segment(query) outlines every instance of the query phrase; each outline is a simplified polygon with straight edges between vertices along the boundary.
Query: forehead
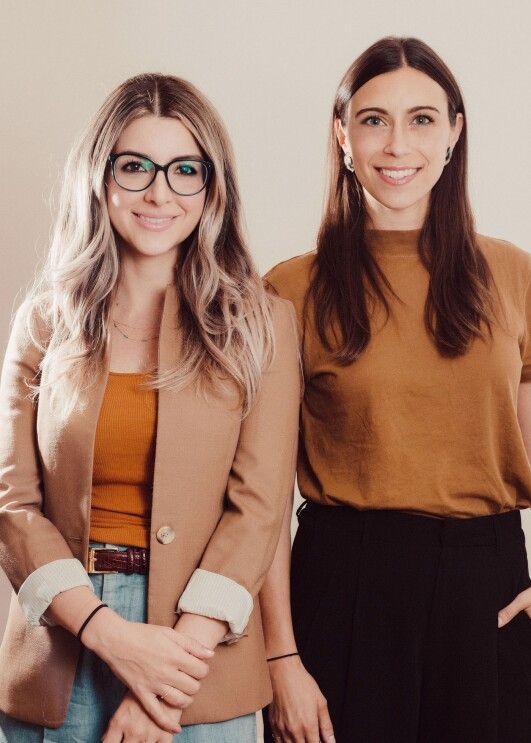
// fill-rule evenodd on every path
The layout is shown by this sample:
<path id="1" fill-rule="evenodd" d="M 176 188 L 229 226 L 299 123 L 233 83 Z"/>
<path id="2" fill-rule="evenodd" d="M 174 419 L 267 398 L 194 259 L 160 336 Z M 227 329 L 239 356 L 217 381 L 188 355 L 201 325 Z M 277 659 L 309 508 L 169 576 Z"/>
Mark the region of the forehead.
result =
<path id="1" fill-rule="evenodd" d="M 124 128 L 113 148 L 115 152 L 131 151 L 143 154 L 160 163 L 168 162 L 172 159 L 183 156 L 196 156 L 201 157 L 202 153 L 194 137 L 184 124 L 177 119 L 147 115 L 134 120 Z"/>
<path id="2" fill-rule="evenodd" d="M 433 106 L 442 112 L 448 109 L 448 99 L 445 91 L 440 85 L 426 74 L 418 70 L 408 67 L 404 67 L 393 71 L 376 76 L 363 85 L 352 97 L 349 106 L 349 115 L 355 115 L 360 108 L 369 108 L 373 107 L 397 112 L 420 106 Z"/>

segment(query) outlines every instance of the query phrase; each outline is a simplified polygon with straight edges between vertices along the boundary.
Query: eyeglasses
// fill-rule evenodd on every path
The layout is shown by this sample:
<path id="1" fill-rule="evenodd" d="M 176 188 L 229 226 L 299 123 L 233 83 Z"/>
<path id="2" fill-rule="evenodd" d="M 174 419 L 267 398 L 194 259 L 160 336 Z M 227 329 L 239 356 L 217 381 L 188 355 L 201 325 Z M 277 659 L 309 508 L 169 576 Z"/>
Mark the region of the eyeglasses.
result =
<path id="1" fill-rule="evenodd" d="M 142 155 L 135 153 L 127 152 L 109 155 L 113 179 L 119 187 L 129 191 L 142 191 L 148 188 L 154 181 L 158 172 L 162 171 L 171 190 L 181 196 L 191 196 L 200 193 L 206 186 L 213 166 L 211 162 L 193 158 L 178 158 L 163 166 Z"/>

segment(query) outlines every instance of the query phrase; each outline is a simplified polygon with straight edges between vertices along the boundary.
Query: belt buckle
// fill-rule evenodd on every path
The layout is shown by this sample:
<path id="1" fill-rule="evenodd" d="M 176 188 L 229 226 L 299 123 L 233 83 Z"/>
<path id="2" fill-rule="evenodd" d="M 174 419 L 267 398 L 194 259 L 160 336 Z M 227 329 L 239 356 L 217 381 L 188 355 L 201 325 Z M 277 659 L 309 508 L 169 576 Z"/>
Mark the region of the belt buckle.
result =
<path id="1" fill-rule="evenodd" d="M 88 551 L 88 568 L 87 572 L 90 574 L 116 574 L 119 572 L 116 570 L 100 570 L 96 569 L 95 565 L 96 557 L 96 553 L 102 551 L 118 553 L 118 549 L 109 548 L 101 547 L 90 547 Z"/>

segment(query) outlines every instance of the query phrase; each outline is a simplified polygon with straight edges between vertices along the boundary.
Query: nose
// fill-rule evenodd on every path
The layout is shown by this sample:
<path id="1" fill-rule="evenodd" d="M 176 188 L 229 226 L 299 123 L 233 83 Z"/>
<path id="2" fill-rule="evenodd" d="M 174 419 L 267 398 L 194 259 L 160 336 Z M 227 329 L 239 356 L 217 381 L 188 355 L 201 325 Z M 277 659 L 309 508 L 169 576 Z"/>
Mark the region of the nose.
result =
<path id="1" fill-rule="evenodd" d="M 147 201 L 158 204 L 166 203 L 172 200 L 174 193 L 170 188 L 167 182 L 165 174 L 163 171 L 159 171 L 150 185 L 144 192 L 144 197 Z"/>
<path id="2" fill-rule="evenodd" d="M 384 148 L 384 153 L 392 155 L 396 157 L 400 157 L 409 153 L 411 149 L 407 132 L 405 128 L 399 124 L 395 124 L 390 128 L 387 141 Z"/>

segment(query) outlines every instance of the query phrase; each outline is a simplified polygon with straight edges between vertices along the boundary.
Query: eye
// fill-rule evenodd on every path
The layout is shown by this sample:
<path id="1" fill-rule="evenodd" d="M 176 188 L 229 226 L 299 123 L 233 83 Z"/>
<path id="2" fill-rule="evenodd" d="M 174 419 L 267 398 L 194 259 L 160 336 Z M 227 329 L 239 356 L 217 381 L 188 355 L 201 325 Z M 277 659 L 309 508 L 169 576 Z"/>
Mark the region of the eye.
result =
<path id="1" fill-rule="evenodd" d="M 154 165 L 153 162 L 146 158 L 131 156 L 124 156 L 119 158 L 119 166 L 121 171 L 125 173 L 146 173 L 153 169 Z"/>
<path id="2" fill-rule="evenodd" d="M 366 118 L 362 121 L 362 125 L 363 124 L 374 127 L 379 126 L 384 124 L 383 120 L 378 116 L 374 115 L 375 116 L 370 116 Z"/>
<path id="3" fill-rule="evenodd" d="M 198 171 L 196 163 L 192 161 L 182 161 L 174 163 L 173 171 L 176 175 L 185 176 L 193 176 L 197 175 Z"/>
<path id="4" fill-rule="evenodd" d="M 433 122 L 434 120 L 433 118 L 425 114 L 420 114 L 415 117 L 414 122 L 415 123 L 421 125 L 425 125 Z"/>

